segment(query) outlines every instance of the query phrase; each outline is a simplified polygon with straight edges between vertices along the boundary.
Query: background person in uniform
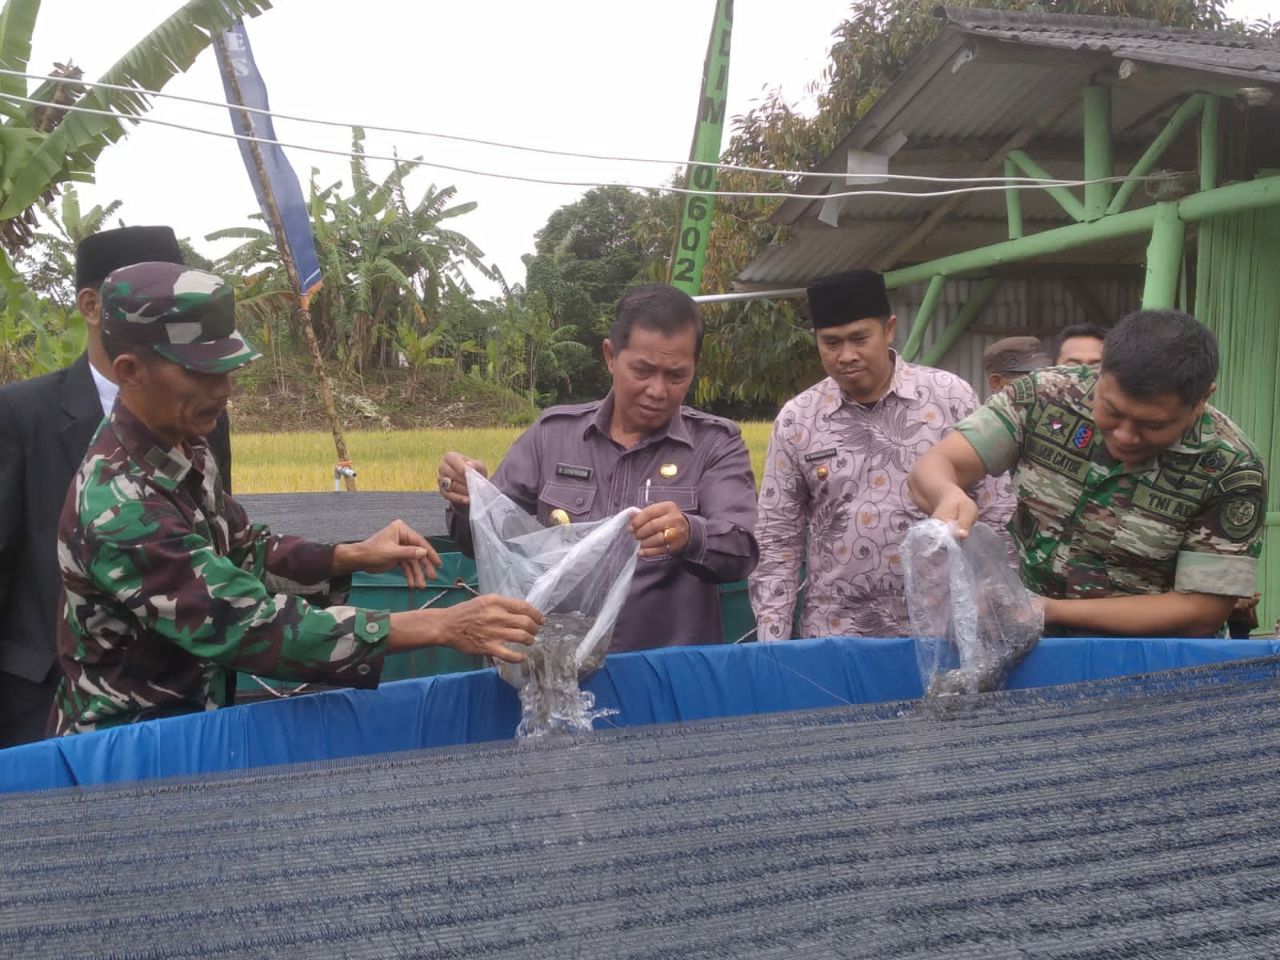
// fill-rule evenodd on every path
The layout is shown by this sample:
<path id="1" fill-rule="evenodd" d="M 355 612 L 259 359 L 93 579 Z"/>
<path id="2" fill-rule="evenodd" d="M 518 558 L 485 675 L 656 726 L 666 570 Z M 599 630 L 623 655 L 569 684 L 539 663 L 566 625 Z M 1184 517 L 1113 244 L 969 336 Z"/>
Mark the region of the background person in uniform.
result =
<path id="1" fill-rule="evenodd" d="M 613 388 L 604 400 L 549 408 L 512 446 L 492 479 L 497 488 L 545 524 L 599 520 L 636 505 L 642 508 L 630 525 L 640 544 L 640 556 L 628 601 L 620 613 L 610 648 L 614 652 L 656 647 L 720 642 L 723 632 L 718 584 L 744 579 L 756 563 L 754 481 L 749 454 L 738 427 L 730 421 L 682 406 L 691 385 L 704 334 L 697 304 L 684 293 L 665 285 L 642 285 L 622 296 L 603 349 Z M 466 552 L 472 552 L 464 468 L 472 460 L 450 452 L 439 467 L 439 486 L 449 503 L 449 530 Z"/>
<path id="2" fill-rule="evenodd" d="M 1017 336 L 1000 339 L 989 345 L 983 352 L 983 366 L 989 393 L 994 394 L 1022 375 L 1052 365 L 1039 339 L 1031 336 Z"/>
<path id="3" fill-rule="evenodd" d="M 55 668 L 54 636 L 64 602 L 56 555 L 58 524 L 67 490 L 104 415 L 110 412 L 116 393 L 112 370 L 101 341 L 99 286 L 112 269 L 143 261 L 183 262 L 174 232 L 166 226 L 111 229 L 85 238 L 76 249 L 75 278 L 77 308 L 86 321 L 86 352 L 67 368 L 32 380 L 0 387 L 0 579 L 0 748 L 42 738 L 60 672 Z M 231 457 L 227 420 L 224 413 L 208 439 L 229 492 Z"/>
<path id="4" fill-rule="evenodd" d="M 1018 502 L 1012 528 L 1021 557 L 1022 580 L 1043 599 L 1046 631 L 1089 635 L 1204 636 L 1218 632 L 1239 597 L 1253 596 L 1265 514 L 1264 468 L 1253 444 L 1229 418 L 1208 404 L 1218 371 L 1218 348 L 1213 334 L 1191 316 L 1173 311 L 1139 311 L 1124 318 L 1107 336 L 1100 370 L 1054 367 L 1016 380 L 917 462 L 909 480 L 920 507 L 966 532 L 978 512 L 963 488 L 982 476 L 1012 469 Z"/>
<path id="5" fill-rule="evenodd" d="M 749 583 L 761 641 L 791 638 L 803 561 L 807 568 L 807 585 L 798 636 L 901 636 L 909 633 L 900 550 L 908 526 L 923 518 L 906 493 L 906 475 L 915 459 L 979 404 L 971 385 L 948 372 L 905 362 L 891 347 L 896 327 L 882 275 L 868 270 L 857 270 L 822 279 L 808 288 L 809 311 L 817 347 L 827 378 L 786 403 L 774 423 L 760 493 L 757 524 L 761 560 Z M 983 481 L 977 491 L 987 521 L 1001 530 L 1013 507 L 994 481 Z"/>
<path id="6" fill-rule="evenodd" d="M 144 263 L 114 271 L 103 285 L 103 336 L 120 390 L 118 402 L 91 445 L 66 500 L 59 532 L 59 559 L 67 611 L 58 626 L 58 653 L 62 674 L 49 724 L 53 734 L 77 733 L 144 719 L 223 706 L 230 673 L 239 669 L 270 677 L 375 686 L 385 653 L 444 643 L 467 653 L 521 660 L 503 642 L 531 643 L 542 616 L 523 601 L 485 596 L 448 609 L 393 613 L 340 606 L 321 609 L 301 597 L 344 590 L 343 579 L 356 570 L 378 572 L 402 566 L 411 585 L 421 586 L 440 559 L 422 537 L 398 520 L 363 542 L 330 546 L 278 535 L 250 522 L 241 507 L 221 490 L 217 465 L 204 439 L 226 406 L 232 371 L 259 356 L 235 331 L 233 289 L 213 274 L 167 263 Z"/>
<path id="7" fill-rule="evenodd" d="M 1108 332 L 1106 328 L 1096 324 L 1087 322 L 1068 325 L 1057 334 L 1054 366 L 1098 366 L 1101 361 L 1104 342 Z"/>

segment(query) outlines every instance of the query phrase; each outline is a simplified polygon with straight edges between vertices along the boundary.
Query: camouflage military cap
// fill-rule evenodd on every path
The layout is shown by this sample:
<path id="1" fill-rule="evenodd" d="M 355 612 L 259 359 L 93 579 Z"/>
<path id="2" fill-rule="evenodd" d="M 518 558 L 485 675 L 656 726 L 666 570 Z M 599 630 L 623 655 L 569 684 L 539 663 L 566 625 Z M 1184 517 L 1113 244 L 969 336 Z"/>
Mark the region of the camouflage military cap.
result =
<path id="1" fill-rule="evenodd" d="M 232 371 L 261 356 L 235 329 L 233 288 L 218 276 L 198 269 L 166 262 L 146 262 L 119 268 L 106 277 L 101 289 L 103 335 L 118 345 L 146 345 L 163 357 L 195 372 L 215 374 Z"/>

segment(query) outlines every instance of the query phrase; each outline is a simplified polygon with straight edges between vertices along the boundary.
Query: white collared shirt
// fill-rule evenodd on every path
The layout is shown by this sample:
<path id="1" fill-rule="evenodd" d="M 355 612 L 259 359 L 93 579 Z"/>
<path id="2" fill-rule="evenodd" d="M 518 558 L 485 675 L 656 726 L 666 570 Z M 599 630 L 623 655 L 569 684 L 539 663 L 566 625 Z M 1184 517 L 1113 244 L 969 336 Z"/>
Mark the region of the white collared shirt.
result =
<path id="1" fill-rule="evenodd" d="M 119 390 L 118 385 L 105 377 L 90 362 L 90 368 L 103 411 L 104 417 L 109 415 L 114 404 Z"/>

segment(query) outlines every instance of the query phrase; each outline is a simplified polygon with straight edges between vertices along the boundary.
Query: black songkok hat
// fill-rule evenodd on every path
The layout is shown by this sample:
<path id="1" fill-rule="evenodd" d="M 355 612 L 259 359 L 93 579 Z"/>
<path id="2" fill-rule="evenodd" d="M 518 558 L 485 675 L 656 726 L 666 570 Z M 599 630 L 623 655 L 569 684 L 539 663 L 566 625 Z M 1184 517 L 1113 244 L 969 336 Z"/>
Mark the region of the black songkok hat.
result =
<path id="1" fill-rule="evenodd" d="M 883 275 L 873 270 L 858 269 L 822 278 L 806 288 L 810 317 L 813 328 L 837 326 L 872 317 L 888 317 L 892 312 L 888 298 Z"/>
<path id="2" fill-rule="evenodd" d="M 79 243 L 76 249 L 75 276 L 75 288 L 77 292 L 85 287 L 99 287 L 107 276 L 119 268 L 145 262 L 164 262 L 181 264 L 185 262 L 174 231 L 169 226 L 136 226 L 102 231 L 87 237 Z"/>

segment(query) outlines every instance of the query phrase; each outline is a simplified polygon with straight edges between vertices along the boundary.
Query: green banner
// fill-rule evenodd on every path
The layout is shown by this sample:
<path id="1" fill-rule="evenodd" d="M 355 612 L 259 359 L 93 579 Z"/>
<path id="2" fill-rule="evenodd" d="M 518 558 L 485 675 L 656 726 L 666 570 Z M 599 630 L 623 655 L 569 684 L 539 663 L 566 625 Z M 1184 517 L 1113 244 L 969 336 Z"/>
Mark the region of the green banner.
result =
<path id="1" fill-rule="evenodd" d="M 717 0 L 704 67 L 698 114 L 690 157 L 690 161 L 712 163 L 719 161 L 726 106 L 733 10 L 733 0 Z M 691 295 L 699 294 L 714 207 L 714 197 L 697 194 L 684 195 L 680 227 L 676 236 L 670 274 L 670 284 Z M 715 191 L 717 180 L 715 168 L 691 164 L 686 181 L 691 189 Z"/>

